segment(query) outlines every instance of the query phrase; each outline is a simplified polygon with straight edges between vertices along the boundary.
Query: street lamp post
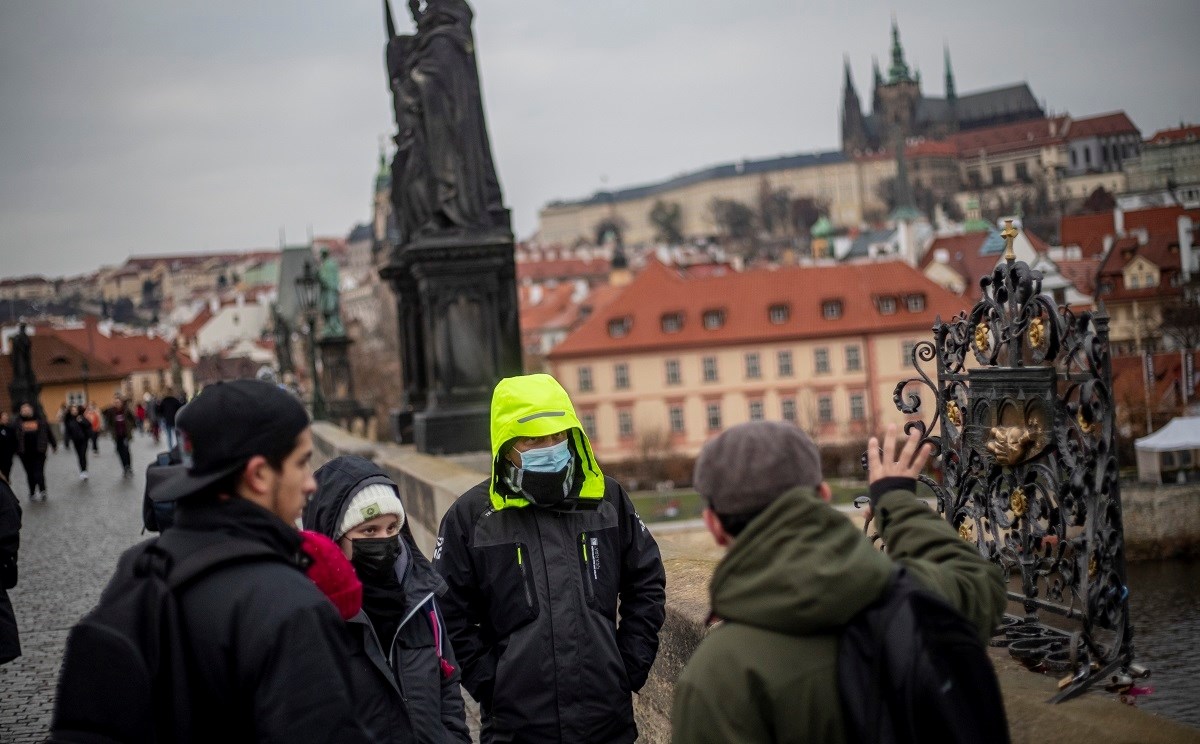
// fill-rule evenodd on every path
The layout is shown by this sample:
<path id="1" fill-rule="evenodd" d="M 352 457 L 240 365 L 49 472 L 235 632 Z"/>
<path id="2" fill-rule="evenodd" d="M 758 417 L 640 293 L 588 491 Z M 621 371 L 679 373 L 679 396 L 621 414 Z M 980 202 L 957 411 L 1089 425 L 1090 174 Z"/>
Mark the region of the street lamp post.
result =
<path id="1" fill-rule="evenodd" d="M 312 391 L 312 415 L 314 420 L 322 420 L 326 415 L 324 398 L 317 369 L 317 358 L 316 345 L 318 300 L 320 289 L 320 283 L 310 261 L 305 261 L 302 275 L 296 279 L 297 294 L 308 325 L 309 335 L 308 343 L 310 372 Z"/>

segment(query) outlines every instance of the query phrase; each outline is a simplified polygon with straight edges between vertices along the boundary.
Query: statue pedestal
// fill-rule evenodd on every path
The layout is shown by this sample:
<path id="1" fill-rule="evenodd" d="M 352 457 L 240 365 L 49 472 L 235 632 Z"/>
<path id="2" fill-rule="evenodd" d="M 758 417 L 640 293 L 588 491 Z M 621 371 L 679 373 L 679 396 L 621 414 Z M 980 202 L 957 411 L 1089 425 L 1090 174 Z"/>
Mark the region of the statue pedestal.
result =
<path id="1" fill-rule="evenodd" d="M 428 454 L 443 455 L 490 450 L 490 405 L 466 406 L 421 412 L 414 416 L 414 439 L 418 451 Z"/>
<path id="2" fill-rule="evenodd" d="M 492 390 L 501 378 L 521 374 L 522 370 L 512 235 L 506 229 L 484 234 L 435 236 L 417 239 L 397 249 L 380 276 L 392 282 L 397 299 L 406 397 L 413 408 L 414 439 L 420 452 L 448 454 L 489 449 L 489 409 Z"/>
<path id="3" fill-rule="evenodd" d="M 322 363 L 320 384 L 323 395 L 327 402 L 338 400 L 354 400 L 354 385 L 347 351 L 353 341 L 344 335 L 331 337 L 322 337 L 317 340 Z"/>

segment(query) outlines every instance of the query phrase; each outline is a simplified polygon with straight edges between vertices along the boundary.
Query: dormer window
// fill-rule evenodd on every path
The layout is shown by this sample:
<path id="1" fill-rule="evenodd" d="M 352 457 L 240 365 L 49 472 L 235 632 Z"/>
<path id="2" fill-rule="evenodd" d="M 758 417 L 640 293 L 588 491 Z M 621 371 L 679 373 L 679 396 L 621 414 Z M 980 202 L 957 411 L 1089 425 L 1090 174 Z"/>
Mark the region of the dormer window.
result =
<path id="1" fill-rule="evenodd" d="M 775 325 L 782 325 L 788 321 L 790 314 L 790 310 L 787 304 L 776 304 L 769 307 L 769 321 Z"/>
<path id="2" fill-rule="evenodd" d="M 914 313 L 921 312 L 925 310 L 925 296 L 922 294 L 909 294 L 905 299 L 907 310 Z"/>
<path id="3" fill-rule="evenodd" d="M 676 312 L 664 314 L 661 318 L 661 328 L 664 333 L 676 333 L 682 330 L 683 322 L 683 317 L 682 313 Z"/>
<path id="4" fill-rule="evenodd" d="M 608 333 L 611 338 L 622 338 L 628 335 L 632 324 L 632 319 L 627 316 L 610 319 L 608 325 Z"/>
<path id="5" fill-rule="evenodd" d="M 886 315 L 894 314 L 896 311 L 896 298 L 891 296 L 886 296 L 878 298 L 878 308 L 880 313 Z"/>
<path id="6" fill-rule="evenodd" d="M 720 328 L 724 325 L 725 315 L 724 310 L 718 309 L 704 310 L 703 317 L 703 324 L 705 329 L 710 330 L 715 330 Z"/>
<path id="7" fill-rule="evenodd" d="M 835 320 L 841 318 L 843 313 L 843 305 L 841 300 L 825 300 L 822 304 L 822 315 L 824 319 L 831 320 Z"/>

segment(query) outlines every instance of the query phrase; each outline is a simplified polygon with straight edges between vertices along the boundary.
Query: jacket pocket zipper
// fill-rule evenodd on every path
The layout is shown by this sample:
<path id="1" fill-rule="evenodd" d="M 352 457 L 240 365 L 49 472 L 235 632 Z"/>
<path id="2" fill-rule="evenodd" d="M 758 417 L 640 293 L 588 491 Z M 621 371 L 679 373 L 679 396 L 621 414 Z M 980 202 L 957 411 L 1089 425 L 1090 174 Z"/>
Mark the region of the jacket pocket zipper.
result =
<path id="1" fill-rule="evenodd" d="M 585 532 L 581 534 L 581 552 L 583 562 L 585 593 L 589 601 L 593 600 L 595 595 L 594 580 L 592 574 L 588 551 L 588 534 Z"/>
<path id="2" fill-rule="evenodd" d="M 531 610 L 533 606 L 533 602 L 528 580 L 527 569 L 523 561 L 522 545 L 517 544 L 517 559 L 523 588 L 527 605 Z"/>

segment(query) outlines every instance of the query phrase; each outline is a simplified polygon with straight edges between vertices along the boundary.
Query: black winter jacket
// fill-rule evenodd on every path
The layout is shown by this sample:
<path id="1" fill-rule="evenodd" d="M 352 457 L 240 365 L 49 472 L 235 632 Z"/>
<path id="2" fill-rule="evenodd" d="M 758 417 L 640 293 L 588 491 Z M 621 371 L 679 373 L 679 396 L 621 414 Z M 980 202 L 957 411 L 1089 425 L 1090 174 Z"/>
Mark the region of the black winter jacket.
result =
<path id="1" fill-rule="evenodd" d="M 90 423 L 82 413 L 76 416 L 68 416 L 64 419 L 64 423 L 67 437 L 74 443 L 85 442 L 91 438 L 93 431 Z"/>
<path id="2" fill-rule="evenodd" d="M 28 435 L 34 434 L 36 452 L 43 455 L 51 447 L 57 448 L 58 444 L 53 432 L 52 428 L 44 417 L 36 415 L 32 418 L 17 417 L 14 424 L 17 434 L 17 453 L 22 456 L 33 454 L 28 451 Z"/>
<path id="3" fill-rule="evenodd" d="M 393 637 L 379 638 L 365 610 L 348 621 L 353 647 L 350 665 L 360 720 L 378 742 L 433 744 L 445 742 L 471 743 L 460 685 L 460 675 L 437 598 L 446 591 L 446 586 L 416 545 L 407 521 L 400 531 L 408 558 L 399 577 L 405 606 L 401 622 Z M 335 459 L 317 470 L 318 489 L 304 511 L 304 527 L 333 538 L 351 499 L 367 485 L 379 483 L 397 487 L 376 464 L 361 457 L 349 456 Z"/>
<path id="4" fill-rule="evenodd" d="M 558 507 L 492 508 L 486 481 L 461 496 L 443 518 L 434 563 L 451 588 L 443 600 L 452 641 L 463 668 L 463 684 L 480 704 L 485 718 L 483 742 L 571 742 L 579 744 L 632 742 L 637 738 L 630 695 L 643 687 L 657 652 L 658 634 L 665 617 L 665 574 L 657 544 L 637 515 L 627 494 L 615 480 L 606 477 L 603 500 L 588 505 L 571 498 Z"/>
<path id="5" fill-rule="evenodd" d="M 268 511 L 239 497 L 224 501 L 178 502 L 174 528 L 200 531 L 257 542 L 279 552 L 281 561 L 257 561 L 228 566 L 203 577 L 185 589 L 179 598 L 183 623 L 191 630 L 186 646 L 190 656 L 195 710 L 205 712 L 194 717 L 193 741 L 234 742 L 363 742 L 371 741 L 357 720 L 346 658 L 350 650 L 345 628 L 333 605 L 303 573 L 300 533 Z"/>
<path id="6" fill-rule="evenodd" d="M 22 517 L 22 511 L 17 498 L 1 475 L 0 478 L 0 665 L 21 655 L 15 613 L 8 596 L 7 590 L 15 586 L 18 579 L 18 555 Z"/>

